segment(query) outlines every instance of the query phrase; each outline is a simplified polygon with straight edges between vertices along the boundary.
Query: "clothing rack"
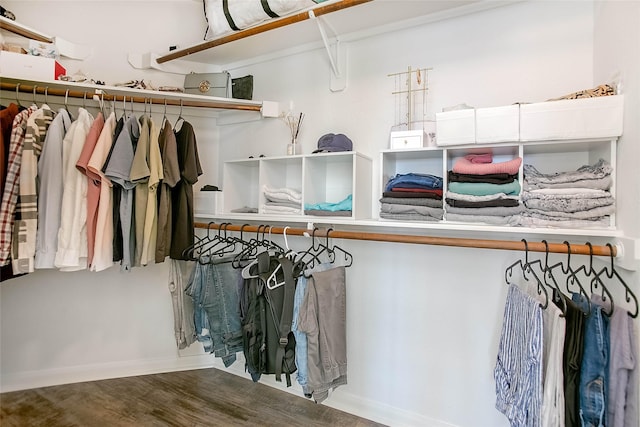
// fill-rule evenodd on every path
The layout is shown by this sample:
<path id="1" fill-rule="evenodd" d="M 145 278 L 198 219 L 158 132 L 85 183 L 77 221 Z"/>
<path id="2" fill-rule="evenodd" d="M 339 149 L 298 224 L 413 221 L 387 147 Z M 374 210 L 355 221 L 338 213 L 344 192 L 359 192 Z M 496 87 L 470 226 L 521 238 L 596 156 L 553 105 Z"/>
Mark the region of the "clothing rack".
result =
<path id="1" fill-rule="evenodd" d="M 318 229 L 313 230 L 280 226 L 274 227 L 262 225 L 236 225 L 229 223 L 205 223 L 195 222 L 194 227 L 211 230 L 251 232 L 322 237 L 357 240 L 431 245 L 503 250 L 524 251 L 534 252 L 567 254 L 570 249 L 570 254 L 614 257 L 618 255 L 616 245 L 604 246 L 600 245 L 582 244 L 548 243 L 544 241 L 536 242 L 486 239 L 477 239 L 396 234 L 347 231 L 334 230 L 330 228 L 322 230 Z"/>
<path id="2" fill-rule="evenodd" d="M 136 96 L 123 94 L 110 94 L 105 92 L 108 90 L 123 90 L 117 87 L 90 88 L 90 90 L 74 89 L 69 89 L 49 87 L 45 84 L 42 85 L 15 83 L 0 81 L 0 90 L 13 91 L 27 93 L 49 96 L 47 95 L 76 98 L 86 100 L 111 101 L 118 101 L 138 103 L 148 103 L 167 106 L 194 107 L 233 110 L 255 111 L 260 112 L 262 107 L 259 103 L 238 101 L 232 99 L 204 101 L 203 100 L 175 99 L 182 93 L 167 92 L 167 96 L 164 97 L 156 93 L 152 94 L 145 94 Z M 64 82 L 50 83 L 58 85 L 64 84 Z"/>

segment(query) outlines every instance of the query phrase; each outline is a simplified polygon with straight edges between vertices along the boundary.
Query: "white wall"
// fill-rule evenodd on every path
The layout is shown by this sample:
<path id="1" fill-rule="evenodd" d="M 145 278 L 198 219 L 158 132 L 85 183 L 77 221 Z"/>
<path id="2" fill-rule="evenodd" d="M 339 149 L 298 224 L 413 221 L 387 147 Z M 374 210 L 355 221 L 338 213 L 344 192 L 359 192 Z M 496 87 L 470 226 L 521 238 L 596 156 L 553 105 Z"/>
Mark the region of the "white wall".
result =
<path id="1" fill-rule="evenodd" d="M 638 8 L 613 2 L 596 14 L 590 2 L 526 2 L 350 43 L 348 89 L 338 94 L 329 92 L 329 64 L 322 49 L 231 71 L 234 75 L 253 74 L 255 78 L 254 98 L 294 102 L 294 109 L 307 115 L 300 135 L 304 153 L 312 151 L 320 134 L 343 131 L 353 139 L 356 148 L 375 159 L 387 145 L 388 130 L 393 121 L 393 82 L 386 74 L 414 67 L 433 67 L 430 111 L 463 102 L 476 106 L 496 106 L 521 101 L 539 101 L 599 84 L 618 68 L 625 68 L 625 86 L 638 94 L 638 50 L 629 45 L 607 50 L 608 40 L 616 37 L 619 19 L 635 29 L 630 35 L 637 38 Z M 494 409 L 493 369 L 505 296 L 503 270 L 521 254 L 499 251 L 348 241 L 339 243 L 355 255 L 355 263 L 348 271 L 349 384 L 330 397 L 328 404 L 393 425 L 507 426 L 506 419 Z M 0 285 L 0 387 L 4 390 L 61 382 L 126 375 L 213 364 L 209 356 L 178 357 L 173 340 L 171 307 L 166 281 L 166 264 L 122 274 L 115 269 L 104 274 L 39 272 Z M 10 2 L 2 4 L 28 25 L 75 40 L 83 36 L 103 54 L 90 58 L 81 68 L 113 82 L 145 75 L 128 67 L 125 53 L 200 39 L 199 28 L 170 25 L 180 6 L 180 15 L 198 16 L 190 2 L 73 2 Z M 217 136 L 211 120 L 194 118 L 205 175 L 198 183 L 219 183 L 221 161 L 261 154 L 284 155 L 287 139 L 285 126 L 278 119 L 220 128 Z M 620 213 L 622 227 L 637 236 L 636 220 L 640 207 L 633 159 L 619 159 L 619 176 L 637 191 Z M 120 22 L 113 16 L 127 4 L 126 10 L 147 11 L 154 17 L 139 28 L 131 17 Z M 100 37 L 87 34 L 94 25 L 78 18 L 95 15 L 105 17 Z M 638 294 L 638 274 L 624 273 Z M 637 156 L 637 149 L 625 141 L 629 155 Z M 374 201 L 379 193 L 378 180 L 374 179 Z M 66 21 L 42 18 L 63 15 Z M 626 117 L 637 117 L 637 104 L 630 105 L 636 109 Z M 613 67 L 599 65 L 603 56 Z M 151 72 L 154 82 L 164 77 Z M 622 60 L 633 53 L 635 61 Z M 237 363 L 232 370 L 242 372 Z"/>

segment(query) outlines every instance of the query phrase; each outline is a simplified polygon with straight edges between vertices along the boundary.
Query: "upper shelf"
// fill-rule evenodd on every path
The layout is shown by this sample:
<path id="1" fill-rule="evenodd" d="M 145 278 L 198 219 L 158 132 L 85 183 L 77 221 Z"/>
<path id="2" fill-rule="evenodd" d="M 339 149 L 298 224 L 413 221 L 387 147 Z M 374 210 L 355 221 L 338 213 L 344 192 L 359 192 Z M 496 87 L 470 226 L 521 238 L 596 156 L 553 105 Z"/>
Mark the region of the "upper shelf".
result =
<path id="1" fill-rule="evenodd" d="M 186 107 L 209 108 L 221 110 L 228 110 L 260 112 L 263 117 L 277 117 L 280 108 L 276 102 L 247 100 L 228 98 L 213 97 L 175 92 L 166 92 L 82 83 L 67 82 L 58 80 L 48 81 L 34 81 L 0 76 L 0 90 L 15 91 L 17 97 L 17 92 L 56 96 L 61 96 L 98 101 L 121 101 L 139 103 L 149 103 L 159 105 L 182 106 Z"/>
<path id="2" fill-rule="evenodd" d="M 380 33 L 419 24 L 429 20 L 443 19 L 503 5 L 509 2 L 491 2 L 476 0 L 423 1 L 407 0 L 338 0 L 321 4 L 313 9 L 313 15 L 324 20 L 332 31 L 340 40 L 347 41 Z M 322 46 L 322 35 L 308 10 L 274 20 L 219 38 L 203 41 L 182 49 L 169 52 L 156 58 L 159 64 L 181 58 L 196 62 L 219 65 L 225 65 L 249 60 L 293 48 L 302 49 L 307 46 Z"/>
<path id="3" fill-rule="evenodd" d="M 38 41 L 48 43 L 52 43 L 54 40 L 54 38 L 41 32 L 4 17 L 0 16 L 0 29 L 2 29 L 21 36 Z"/>

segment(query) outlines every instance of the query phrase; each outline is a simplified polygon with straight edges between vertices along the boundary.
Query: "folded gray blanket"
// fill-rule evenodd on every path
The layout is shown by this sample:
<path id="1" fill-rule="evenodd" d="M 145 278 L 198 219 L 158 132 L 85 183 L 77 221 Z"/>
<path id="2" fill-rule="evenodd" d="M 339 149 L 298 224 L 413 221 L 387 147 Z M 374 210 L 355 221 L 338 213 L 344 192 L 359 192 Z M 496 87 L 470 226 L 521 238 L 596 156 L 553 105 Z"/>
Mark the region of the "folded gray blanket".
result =
<path id="1" fill-rule="evenodd" d="M 348 217 L 352 215 L 352 211 L 351 210 L 345 211 L 331 211 L 315 209 L 316 210 L 312 209 L 313 210 L 306 210 L 303 212 L 307 215 L 322 216 L 333 216 Z"/>
<path id="2" fill-rule="evenodd" d="M 412 214 L 396 214 L 380 212 L 380 218 L 387 219 L 406 221 L 414 221 L 431 222 L 435 222 L 440 220 L 431 216 L 426 215 Z"/>
<path id="3" fill-rule="evenodd" d="M 608 196 L 602 197 L 547 197 L 550 195 L 543 195 L 539 197 L 526 192 L 522 195 L 525 206 L 529 209 L 534 209 L 544 211 L 552 211 L 569 213 L 583 211 L 587 211 L 595 208 L 614 205 L 615 201 L 613 197 L 607 192 Z"/>
<path id="4" fill-rule="evenodd" d="M 615 206 L 610 205 L 595 208 L 583 211 L 571 212 L 547 211 L 536 209 L 528 209 L 522 214 L 526 216 L 530 216 L 533 214 L 540 218 L 547 219 L 559 218 L 564 219 L 595 219 L 615 213 Z"/>
<path id="5" fill-rule="evenodd" d="M 436 208 L 442 208 L 443 205 L 442 200 L 426 198 L 399 198 L 383 197 L 378 200 L 382 203 L 395 204 L 409 205 L 420 206 L 424 206 Z"/>
<path id="6" fill-rule="evenodd" d="M 517 215 L 524 211 L 525 207 L 523 205 L 519 205 L 514 207 L 492 207 L 470 208 L 463 208 L 446 205 L 447 219 L 450 213 L 455 214 L 469 215 L 492 216 L 508 216 Z"/>
<path id="7" fill-rule="evenodd" d="M 447 191 L 445 195 L 446 198 L 449 199 L 459 200 L 471 202 L 479 202 L 495 200 L 501 200 L 506 199 L 519 200 L 519 196 L 515 195 L 508 195 L 504 193 L 498 193 L 487 195 L 479 196 L 457 193 L 451 191 Z"/>
<path id="8" fill-rule="evenodd" d="M 465 215 L 458 214 L 452 213 L 446 213 L 446 221 L 466 222 L 473 223 L 480 223 L 492 225 L 516 225 L 518 220 L 518 215 L 504 217 L 496 216 Z"/>
<path id="9" fill-rule="evenodd" d="M 608 228 L 610 225 L 610 219 L 608 216 L 590 220 L 581 220 L 575 219 L 571 220 L 567 219 L 554 219 L 540 218 L 536 216 L 529 216 L 521 215 L 518 220 L 518 226 L 535 228 L 540 227 L 567 228 L 571 229 L 576 228 Z"/>
<path id="10" fill-rule="evenodd" d="M 434 217 L 434 218 L 439 219 L 443 217 L 444 212 L 444 208 L 434 208 L 425 206 L 405 205 L 382 203 L 381 206 L 381 213 L 400 214 L 416 214 Z"/>
<path id="11" fill-rule="evenodd" d="M 569 171 L 550 174 L 545 174 L 538 171 L 533 165 L 525 164 L 523 167 L 524 181 L 525 179 L 524 188 L 548 188 L 551 186 L 557 186 L 569 183 L 573 183 L 572 187 L 600 188 L 602 187 L 591 187 L 587 185 L 595 183 L 602 186 L 603 182 L 602 179 L 611 175 L 613 169 L 611 165 L 603 159 L 599 159 L 595 164 L 582 166 L 575 171 Z M 585 181 L 583 186 L 581 181 Z"/>

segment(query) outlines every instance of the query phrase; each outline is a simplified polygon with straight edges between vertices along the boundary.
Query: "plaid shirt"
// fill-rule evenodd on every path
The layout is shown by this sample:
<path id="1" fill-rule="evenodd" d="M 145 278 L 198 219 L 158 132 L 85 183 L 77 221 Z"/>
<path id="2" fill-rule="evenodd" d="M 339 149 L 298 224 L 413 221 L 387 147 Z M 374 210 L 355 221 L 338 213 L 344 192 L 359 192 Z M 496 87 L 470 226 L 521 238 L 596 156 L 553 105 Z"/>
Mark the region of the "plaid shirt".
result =
<path id="1" fill-rule="evenodd" d="M 26 134 L 23 145 L 19 180 L 19 197 L 17 201 L 12 240 L 11 256 L 14 273 L 29 273 L 34 271 L 34 262 L 37 227 L 37 196 L 38 160 L 44 143 L 47 130 L 55 114 L 46 104 L 32 114 L 27 119 Z"/>
<path id="2" fill-rule="evenodd" d="M 38 109 L 33 105 L 16 116 L 13 122 L 9 150 L 7 172 L 4 191 L 0 207 L 0 266 L 8 265 L 11 246 L 11 238 L 19 187 L 19 178 L 23 146 L 25 137 L 26 126 L 26 122 L 29 116 Z"/>

